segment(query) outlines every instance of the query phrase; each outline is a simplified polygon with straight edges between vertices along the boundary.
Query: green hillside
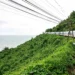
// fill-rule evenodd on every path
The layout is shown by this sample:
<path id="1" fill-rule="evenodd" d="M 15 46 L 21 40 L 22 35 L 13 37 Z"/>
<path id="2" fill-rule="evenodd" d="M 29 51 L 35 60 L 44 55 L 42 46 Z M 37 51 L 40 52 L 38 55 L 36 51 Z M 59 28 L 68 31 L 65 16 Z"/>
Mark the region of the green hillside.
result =
<path id="1" fill-rule="evenodd" d="M 60 22 L 57 26 L 46 30 L 46 32 L 50 32 L 61 31 L 62 31 L 75 30 L 75 11 L 73 11 L 67 19 Z M 72 26 L 71 27 L 71 25 L 72 25 Z"/>
<path id="2" fill-rule="evenodd" d="M 42 34 L 38 36 L 33 39 L 33 38 L 25 43 L 18 46 L 19 47 L 9 49 L 7 48 L 1 52 L 0 53 L 0 75 L 75 75 L 75 71 L 74 73 L 75 69 L 75 45 L 73 45 L 73 39 L 71 38 L 70 37 L 68 42 L 67 39 L 67 37 L 60 36 L 48 34 Z"/>

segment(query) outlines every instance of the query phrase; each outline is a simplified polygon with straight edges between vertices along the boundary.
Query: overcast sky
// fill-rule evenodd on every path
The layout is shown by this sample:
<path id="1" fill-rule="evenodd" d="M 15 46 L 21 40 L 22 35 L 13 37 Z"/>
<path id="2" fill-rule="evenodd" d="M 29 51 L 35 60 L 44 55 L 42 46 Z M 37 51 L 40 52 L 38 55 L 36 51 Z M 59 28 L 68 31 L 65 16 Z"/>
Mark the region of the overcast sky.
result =
<path id="1" fill-rule="evenodd" d="M 51 28 L 57 25 L 59 23 L 55 23 L 49 22 L 45 20 L 38 18 L 35 17 L 26 13 L 20 11 L 5 5 L 0 3 L 0 35 L 36 35 L 40 34 L 46 30 L 47 28 Z M 47 10 L 54 15 L 62 19 L 64 19 L 68 17 L 71 12 L 75 10 L 75 0 L 55 0 L 57 1 L 59 5 L 57 5 L 57 3 L 53 0 L 34 0 L 38 5 L 39 3 L 39 6 L 46 10 L 47 12 Z M 13 0 L 16 1 L 30 8 L 42 13 L 42 12 L 25 3 L 20 0 Z M 7 0 L 0 0 L 1 1 L 5 2 L 6 3 L 10 4 L 17 7 L 29 12 L 31 12 L 27 10 L 18 6 L 13 4 Z M 55 7 L 53 7 L 48 4 L 50 2 L 53 6 Z M 32 2 L 34 1 L 32 0 L 28 0 Z M 48 3 L 46 2 L 49 1 Z M 33 13 L 32 11 L 31 13 Z"/>

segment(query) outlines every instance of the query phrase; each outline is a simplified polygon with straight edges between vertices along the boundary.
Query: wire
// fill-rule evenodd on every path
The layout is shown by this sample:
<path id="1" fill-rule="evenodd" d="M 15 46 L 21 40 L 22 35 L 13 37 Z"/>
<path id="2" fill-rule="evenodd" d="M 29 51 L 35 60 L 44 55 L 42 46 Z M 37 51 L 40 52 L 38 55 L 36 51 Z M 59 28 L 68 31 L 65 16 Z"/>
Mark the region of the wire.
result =
<path id="1" fill-rule="evenodd" d="M 26 2 L 34 7 L 38 9 L 51 16 L 61 21 L 61 19 L 55 16 L 44 10 L 38 6 L 31 2 L 27 0 L 22 0 L 22 1 Z"/>
<path id="2" fill-rule="evenodd" d="M 64 14 L 64 11 L 62 7 L 60 5 L 56 0 L 54 0 L 56 4 L 60 7 L 61 10 Z"/>
<path id="3" fill-rule="evenodd" d="M 11 7 L 23 12 L 31 15 L 42 19 L 50 22 L 57 23 L 49 20 L 36 15 L 26 11 L 13 6 L 1 1 L 0 2 L 1 3 Z"/>
<path id="4" fill-rule="evenodd" d="M 50 16 L 51 16 L 59 20 L 61 20 L 61 19 L 53 15 L 41 8 L 35 4 L 27 0 L 21 0 L 25 2 L 26 2 L 36 8 L 42 11 Z M 36 2 L 35 1 L 35 3 L 36 3 Z"/>
<path id="5" fill-rule="evenodd" d="M 49 17 L 38 12 L 25 6 L 16 2 L 12 0 L 8 0 L 11 2 L 18 5 L 27 9 L 31 11 L 41 15 L 48 18 L 57 22 L 59 22 L 59 21 Z"/>
<path id="6" fill-rule="evenodd" d="M 47 3 L 48 4 L 53 7 L 56 11 L 64 16 L 63 11 L 62 13 L 53 5 L 48 1 L 50 0 L 45 0 Z"/>

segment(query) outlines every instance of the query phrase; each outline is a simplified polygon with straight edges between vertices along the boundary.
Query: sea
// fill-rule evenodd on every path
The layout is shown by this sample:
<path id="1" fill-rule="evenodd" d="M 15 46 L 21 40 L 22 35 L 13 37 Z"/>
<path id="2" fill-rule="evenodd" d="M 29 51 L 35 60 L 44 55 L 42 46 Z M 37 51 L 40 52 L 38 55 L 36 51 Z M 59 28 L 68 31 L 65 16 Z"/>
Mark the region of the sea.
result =
<path id="1" fill-rule="evenodd" d="M 35 37 L 35 35 L 0 35 L 0 51 L 1 51 L 6 47 L 10 48 L 14 48 L 21 44 L 25 43 L 26 41 L 30 40 L 30 39 Z"/>

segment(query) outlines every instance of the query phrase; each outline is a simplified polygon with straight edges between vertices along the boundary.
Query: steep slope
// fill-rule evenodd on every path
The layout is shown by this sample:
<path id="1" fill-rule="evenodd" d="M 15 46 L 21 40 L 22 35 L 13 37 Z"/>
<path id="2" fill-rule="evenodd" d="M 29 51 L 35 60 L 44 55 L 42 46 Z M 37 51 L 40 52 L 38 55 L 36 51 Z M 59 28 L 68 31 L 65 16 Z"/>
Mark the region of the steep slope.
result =
<path id="1" fill-rule="evenodd" d="M 73 40 L 71 37 L 67 43 L 67 37 L 59 36 L 55 35 L 43 34 L 42 34 L 40 35 L 33 39 L 33 38 L 25 43 L 18 46 L 19 47 L 9 49 L 7 48 L 1 52 L 0 53 L 0 75 L 72 75 L 73 73 L 74 68 L 75 64 L 75 46 L 73 44 Z"/>
<path id="2" fill-rule="evenodd" d="M 46 32 L 50 32 L 59 31 L 66 31 L 71 30 L 75 30 L 75 12 L 74 10 L 66 20 L 64 20 L 57 25 L 57 26 L 46 30 Z M 71 25 L 72 25 L 72 26 L 71 27 Z"/>

